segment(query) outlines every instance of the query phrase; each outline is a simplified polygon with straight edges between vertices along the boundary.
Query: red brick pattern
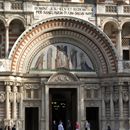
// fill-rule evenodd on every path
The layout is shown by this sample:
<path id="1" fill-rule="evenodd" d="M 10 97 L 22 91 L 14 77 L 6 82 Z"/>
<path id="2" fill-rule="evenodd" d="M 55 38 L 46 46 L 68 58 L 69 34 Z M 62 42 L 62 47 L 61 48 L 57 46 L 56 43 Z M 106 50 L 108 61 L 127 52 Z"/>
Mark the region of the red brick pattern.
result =
<path id="1" fill-rule="evenodd" d="M 116 67 L 117 65 L 116 60 L 116 56 L 111 43 L 108 40 L 103 34 L 92 25 L 86 22 L 83 22 L 69 19 L 55 19 L 45 22 L 41 23 L 38 25 L 34 27 L 32 27 L 32 29 L 27 31 L 25 35 L 21 38 L 15 47 L 15 48 L 12 54 L 11 55 L 12 61 L 12 65 L 11 67 L 12 71 L 17 72 L 22 72 L 24 63 L 29 52 L 32 48 L 36 48 L 37 51 L 39 45 L 40 46 L 48 46 L 46 45 L 51 44 L 50 42 L 46 42 L 46 39 L 49 40 L 52 38 L 54 39 L 58 36 L 59 37 L 60 35 L 64 37 L 72 37 L 83 42 L 84 46 L 88 47 L 97 55 L 95 55 L 99 61 L 98 62 L 100 65 L 102 72 L 103 73 L 111 73 L 116 72 Z M 56 30 L 58 31 L 53 31 Z M 42 43 L 40 42 L 43 41 Z"/>

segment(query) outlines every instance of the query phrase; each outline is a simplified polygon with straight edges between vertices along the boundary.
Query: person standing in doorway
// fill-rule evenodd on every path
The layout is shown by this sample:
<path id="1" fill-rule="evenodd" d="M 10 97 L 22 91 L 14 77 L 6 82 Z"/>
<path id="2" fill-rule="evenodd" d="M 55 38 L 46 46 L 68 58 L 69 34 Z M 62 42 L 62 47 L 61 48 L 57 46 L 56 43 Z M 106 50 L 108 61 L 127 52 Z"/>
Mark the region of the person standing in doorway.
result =
<path id="1" fill-rule="evenodd" d="M 77 121 L 76 124 L 75 128 L 76 130 L 80 130 L 80 125 Z"/>
<path id="2" fill-rule="evenodd" d="M 70 120 L 67 120 L 67 130 L 72 130 L 71 125 L 71 124 Z"/>
<path id="3" fill-rule="evenodd" d="M 55 120 L 53 120 L 52 129 L 53 130 L 57 130 L 57 125 Z"/>
<path id="4" fill-rule="evenodd" d="M 0 126 L 0 130 L 3 130 L 2 127 L 3 126 Z"/>
<path id="5" fill-rule="evenodd" d="M 90 124 L 86 119 L 85 124 L 85 130 L 90 130 Z"/>
<path id="6" fill-rule="evenodd" d="M 16 126 L 14 125 L 12 128 L 12 130 L 16 130 Z"/>
<path id="7" fill-rule="evenodd" d="M 107 127 L 107 130 L 111 130 L 111 128 L 109 124 Z"/>
<path id="8" fill-rule="evenodd" d="M 62 122 L 63 121 L 60 121 L 58 126 L 58 130 L 64 130 L 64 128 Z"/>

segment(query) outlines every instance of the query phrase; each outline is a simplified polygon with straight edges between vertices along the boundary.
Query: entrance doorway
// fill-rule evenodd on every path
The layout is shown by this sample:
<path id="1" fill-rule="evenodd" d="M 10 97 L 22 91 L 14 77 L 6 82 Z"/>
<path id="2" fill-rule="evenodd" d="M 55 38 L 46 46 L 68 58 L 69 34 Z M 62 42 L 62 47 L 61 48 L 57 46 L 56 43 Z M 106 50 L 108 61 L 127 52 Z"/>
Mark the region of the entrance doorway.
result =
<path id="1" fill-rule="evenodd" d="M 39 120 L 38 107 L 26 107 L 25 110 L 25 130 L 39 130 L 39 122 L 38 124 Z"/>
<path id="2" fill-rule="evenodd" d="M 52 122 L 55 120 L 58 126 L 60 119 L 63 123 L 63 125 L 66 130 L 67 123 L 67 120 L 70 120 L 72 125 L 72 129 L 74 129 L 74 126 L 77 119 L 77 90 L 74 88 L 70 89 L 66 88 L 51 88 L 49 91 L 49 106 L 50 104 L 49 116 L 50 130 L 52 129 Z"/>
<path id="3" fill-rule="evenodd" d="M 93 130 L 99 130 L 99 108 L 97 107 L 87 107 L 86 110 L 86 121 L 87 119 L 90 124 L 90 129 Z"/>

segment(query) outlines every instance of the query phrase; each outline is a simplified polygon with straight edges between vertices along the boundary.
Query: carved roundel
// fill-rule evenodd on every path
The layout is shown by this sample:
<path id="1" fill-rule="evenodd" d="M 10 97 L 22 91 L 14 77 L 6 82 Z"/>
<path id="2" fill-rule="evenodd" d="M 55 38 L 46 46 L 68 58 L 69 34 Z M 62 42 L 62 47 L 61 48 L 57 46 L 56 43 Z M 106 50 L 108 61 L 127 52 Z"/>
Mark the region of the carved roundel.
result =
<path id="1" fill-rule="evenodd" d="M 30 69 L 31 65 L 35 57 L 40 53 L 42 54 L 41 50 L 50 45 L 59 44 L 70 44 L 74 46 L 78 47 L 86 53 L 90 59 L 96 72 L 101 74 L 110 73 L 116 72 L 117 68 L 116 56 L 115 51 L 109 39 L 99 30 L 93 25 L 87 22 L 83 21 L 73 18 L 66 18 L 58 17 L 60 18 L 51 19 L 38 23 L 29 29 L 25 31 L 21 37 L 15 44 L 10 54 L 9 58 L 13 59 L 12 60 L 11 68 L 13 72 L 17 72 L 26 73 L 31 70 Z M 63 48 L 65 49 L 65 45 Z"/>

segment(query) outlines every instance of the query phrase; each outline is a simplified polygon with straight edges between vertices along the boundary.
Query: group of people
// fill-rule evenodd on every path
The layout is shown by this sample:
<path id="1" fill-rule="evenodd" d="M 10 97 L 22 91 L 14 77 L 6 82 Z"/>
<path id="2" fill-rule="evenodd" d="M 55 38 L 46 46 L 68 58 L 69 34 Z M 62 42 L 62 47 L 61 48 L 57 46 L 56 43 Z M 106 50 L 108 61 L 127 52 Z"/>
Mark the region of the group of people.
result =
<path id="1" fill-rule="evenodd" d="M 14 124 L 13 127 L 9 126 L 2 127 L 1 125 L 0 130 L 16 130 L 16 126 Z"/>
<path id="2" fill-rule="evenodd" d="M 63 122 L 61 121 L 59 121 L 58 127 L 57 125 L 55 120 L 54 119 L 52 126 L 52 130 L 64 130 Z M 72 126 L 70 120 L 67 120 L 66 130 L 72 130 Z M 90 124 L 86 119 L 85 123 L 84 128 L 85 126 L 85 130 L 90 130 Z M 79 122 L 76 122 L 75 126 L 75 130 L 80 130 L 80 126 Z"/>

